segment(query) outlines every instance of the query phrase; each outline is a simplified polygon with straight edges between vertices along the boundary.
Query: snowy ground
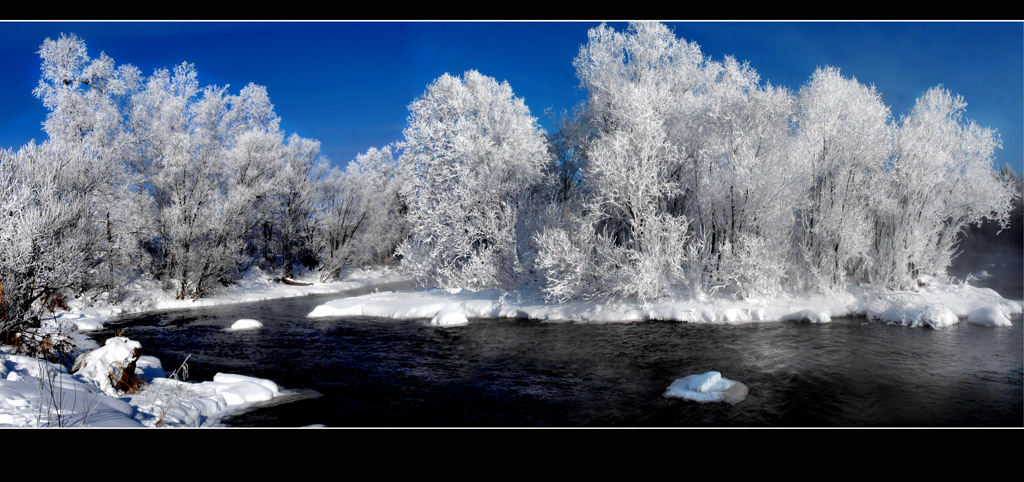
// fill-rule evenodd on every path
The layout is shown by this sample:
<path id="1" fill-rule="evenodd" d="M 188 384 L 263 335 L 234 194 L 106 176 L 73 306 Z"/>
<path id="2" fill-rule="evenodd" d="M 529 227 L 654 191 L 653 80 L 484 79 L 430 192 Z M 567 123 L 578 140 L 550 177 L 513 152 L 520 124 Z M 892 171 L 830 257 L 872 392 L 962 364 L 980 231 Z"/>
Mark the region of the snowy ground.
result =
<path id="1" fill-rule="evenodd" d="M 125 313 L 162 309 L 217 305 L 336 292 L 374 285 L 408 280 L 393 270 L 381 269 L 349 272 L 338 281 L 320 284 L 313 273 L 294 280 L 313 284 L 306 286 L 293 286 L 272 281 L 271 277 L 257 271 L 218 294 L 195 302 L 178 300 L 155 284 L 135 286 L 123 306 L 92 306 L 84 309 L 84 303 L 73 299 L 69 304 L 77 311 L 59 314 L 43 323 L 41 332 L 56 338 L 68 339 L 78 348 L 71 354 L 77 359 L 71 371 L 62 365 L 14 353 L 13 347 L 0 347 L 0 427 L 40 427 L 87 426 L 91 427 L 216 426 L 225 417 L 260 403 L 296 395 L 268 380 L 233 374 L 217 374 L 212 381 L 193 383 L 181 381 L 187 371 L 187 364 L 165 370 L 158 358 L 143 355 L 136 358 L 134 372 L 143 382 L 143 389 L 133 395 L 115 389 L 114 380 L 143 348 L 136 342 L 123 337 L 111 337 L 102 346 L 86 336 L 86 332 L 102 328 L 109 316 Z M 258 329 L 258 320 L 239 320 L 233 329 Z"/>

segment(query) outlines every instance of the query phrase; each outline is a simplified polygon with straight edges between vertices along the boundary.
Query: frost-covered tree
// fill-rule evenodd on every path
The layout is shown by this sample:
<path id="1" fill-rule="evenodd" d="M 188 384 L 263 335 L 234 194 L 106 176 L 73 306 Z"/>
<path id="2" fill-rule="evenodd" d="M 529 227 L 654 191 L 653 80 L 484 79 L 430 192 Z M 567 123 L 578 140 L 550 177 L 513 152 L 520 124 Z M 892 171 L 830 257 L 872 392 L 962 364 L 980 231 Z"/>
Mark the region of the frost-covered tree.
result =
<path id="1" fill-rule="evenodd" d="M 393 262 L 395 250 L 405 237 L 404 206 L 400 196 L 400 190 L 405 180 L 397 160 L 393 157 L 391 145 L 380 149 L 372 148 L 360 155 L 343 170 L 333 168 L 321 186 L 323 203 L 319 223 L 320 227 L 319 252 L 323 262 L 320 270 L 322 282 L 337 276 L 346 265 L 387 264 Z"/>
<path id="2" fill-rule="evenodd" d="M 44 126 L 51 149 L 64 152 L 79 160 L 67 166 L 77 174 L 64 178 L 73 184 L 72 189 L 82 194 L 86 207 L 81 229 L 94 238 L 101 239 L 95 255 L 103 266 L 103 273 L 93 273 L 93 281 L 107 291 L 118 291 L 140 257 L 136 235 L 143 229 L 144 221 L 136 214 L 136 207 L 145 205 L 146 201 L 135 189 L 140 180 L 125 169 L 124 163 L 132 145 L 132 137 L 126 122 L 124 107 L 141 83 L 140 71 L 131 65 L 116 66 L 114 60 L 102 53 L 98 58 L 90 58 L 84 41 L 75 36 L 62 35 L 56 40 L 47 38 L 39 49 L 42 74 L 38 86 L 33 92 L 49 110 Z"/>
<path id="3" fill-rule="evenodd" d="M 423 96 L 410 105 L 409 124 L 405 131 L 401 161 L 409 170 L 410 177 L 403 190 L 408 207 L 409 239 L 399 246 L 398 252 L 411 273 L 423 282 L 453 288 L 512 287 L 526 270 L 519 248 L 529 241 L 530 233 L 523 233 L 516 229 L 521 203 L 539 181 L 544 166 L 549 159 L 545 136 L 521 98 L 516 98 L 507 82 L 501 83 L 476 71 L 468 71 L 461 78 L 445 74 L 430 84 Z"/>
<path id="4" fill-rule="evenodd" d="M 794 138 L 790 123 L 795 111 L 795 99 L 789 91 L 760 83 L 758 74 L 747 64 L 727 56 L 722 62 L 708 60 L 703 63 L 703 84 L 680 98 L 672 126 L 672 142 L 681 154 L 681 162 L 673 177 L 680 187 L 680 195 L 670 201 L 670 207 L 689 216 L 693 224 L 693 232 L 703 241 L 690 268 L 692 284 L 705 291 L 720 285 L 730 286 L 735 294 L 744 297 L 775 294 L 780 290 L 790 253 L 784 248 L 792 237 L 793 215 L 805 167 L 792 153 Z"/>
<path id="5" fill-rule="evenodd" d="M 663 24 L 633 23 L 625 34 L 603 25 L 589 31 L 589 42 L 582 47 L 575 63 L 581 84 L 588 94 L 588 115 L 594 134 L 585 147 L 587 158 L 585 177 L 587 195 L 581 215 L 563 227 L 551 227 L 537 238 L 540 249 L 538 262 L 549 300 L 602 295 L 635 296 L 643 300 L 661 296 L 673 281 L 680 277 L 687 252 L 689 221 L 683 213 L 666 210 L 665 201 L 679 194 L 679 186 L 670 178 L 679 165 L 679 152 L 668 139 L 677 96 L 698 82 L 702 56 L 697 46 L 677 39 Z M 595 258 L 593 263 L 573 263 L 573 259 Z"/>
<path id="6" fill-rule="evenodd" d="M 805 275 L 804 286 L 815 289 L 834 289 L 844 287 L 848 276 L 861 277 L 873 262 L 870 255 L 875 236 L 870 208 L 884 182 L 885 167 L 891 155 L 892 135 L 890 111 L 874 88 L 862 85 L 856 79 L 843 77 L 835 67 L 816 70 L 810 81 L 799 91 L 799 142 L 797 154 L 810 164 L 810 181 L 806 199 L 800 210 L 797 237 L 799 272 Z"/>
<path id="7" fill-rule="evenodd" d="M 14 335 L 38 321 L 47 305 L 53 306 L 63 295 L 79 293 L 91 284 L 90 274 L 99 264 L 100 240 L 91 222 L 89 198 L 92 193 L 80 191 L 82 168 L 90 162 L 85 151 L 73 149 L 63 149 L 53 143 L 47 142 L 41 145 L 29 144 L 15 153 L 0 150 L 0 267 L 0 295 L 4 299 L 0 308 L 0 342 L 11 343 Z"/>
<path id="8" fill-rule="evenodd" d="M 587 157 L 586 150 L 590 140 L 594 134 L 585 104 L 580 104 L 571 115 L 565 111 L 554 119 L 556 131 L 547 136 L 552 157 L 544 176 L 549 184 L 548 188 L 553 201 L 564 203 L 580 197 L 584 188 L 583 183 Z"/>
<path id="9" fill-rule="evenodd" d="M 596 237 L 592 243 L 579 238 L 586 230 L 568 228 L 562 233 L 550 232 L 546 240 L 570 239 L 570 247 L 550 246 L 550 253 L 571 254 L 573 249 L 594 249 L 611 239 L 615 260 L 607 266 L 593 265 L 600 272 L 618 271 L 619 281 L 595 282 L 618 295 L 648 299 L 664 295 L 672 285 L 682 283 L 699 295 L 726 283 L 742 296 L 777 292 L 784 275 L 788 251 L 770 247 L 787 244 L 792 234 L 794 205 L 801 171 L 791 153 L 794 136 L 790 124 L 795 108 L 794 96 L 784 89 L 761 85 L 755 70 L 728 57 L 722 63 L 705 58 L 696 44 L 677 38 L 666 26 L 656 23 L 632 23 L 625 33 L 603 26 L 592 29 L 575 62 L 582 87 L 588 92 L 587 116 L 593 133 L 585 148 L 587 164 L 583 180 L 587 191 L 586 215 L 578 220 L 590 225 Z M 549 286 L 562 285 L 557 274 L 545 273 Z M 544 257 L 544 266 L 559 266 L 560 262 Z M 600 279 L 599 272 L 581 278 Z"/>
<path id="10" fill-rule="evenodd" d="M 1005 225 L 1014 191 L 1012 184 L 999 176 L 994 167 L 994 151 L 1001 145 L 995 132 L 962 118 L 967 102 L 940 87 L 934 87 L 919 98 L 910 114 L 902 120 L 897 133 L 894 156 L 886 168 L 884 189 L 876 197 L 875 239 L 871 252 L 873 263 L 868 279 L 889 288 L 911 288 L 920 274 L 943 274 L 951 263 L 960 231 L 970 224 L 979 224 L 986 218 Z"/>
<path id="11" fill-rule="evenodd" d="M 328 162 L 320 156 L 320 142 L 292 134 L 284 150 L 284 157 L 281 169 L 276 175 L 274 195 L 268 205 L 268 211 L 272 214 L 263 221 L 261 228 L 263 257 L 280 258 L 280 265 L 274 264 L 282 269 L 285 277 L 293 276 L 296 263 L 311 269 L 318 265 L 317 255 L 321 226 L 318 212 L 322 198 L 322 185 L 328 173 Z"/>

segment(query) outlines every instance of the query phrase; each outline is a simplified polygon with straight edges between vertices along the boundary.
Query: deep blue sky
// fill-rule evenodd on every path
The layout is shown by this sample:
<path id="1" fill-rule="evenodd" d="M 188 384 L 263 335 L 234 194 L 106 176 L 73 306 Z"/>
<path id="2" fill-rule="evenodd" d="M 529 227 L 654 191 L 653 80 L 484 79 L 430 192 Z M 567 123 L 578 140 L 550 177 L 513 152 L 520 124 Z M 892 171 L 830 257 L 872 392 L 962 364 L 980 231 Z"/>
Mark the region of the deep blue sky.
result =
<path id="1" fill-rule="evenodd" d="M 186 61 L 196 64 L 200 84 L 229 84 L 233 94 L 250 82 L 265 85 L 287 132 L 321 140 L 323 153 L 342 166 L 360 152 L 401 139 L 408 112 L 407 107 L 433 79 L 446 72 L 458 75 L 471 68 L 509 83 L 549 131 L 553 127 L 544 109 L 567 110 L 584 98 L 571 64 L 594 22 L 269 22 L 141 22 L 0 22 L 0 70 L 5 77 L 0 106 L 0 147 L 14 147 L 46 137 L 40 128 L 47 112 L 31 93 L 39 78 L 38 47 L 45 38 L 73 32 L 86 41 L 92 58 L 104 51 L 119 64 L 134 64 L 145 74 Z M 818 66 L 833 65 L 866 84 L 875 84 L 896 116 L 907 113 L 916 98 L 931 86 L 942 84 L 968 101 L 966 117 L 999 131 L 1005 147 L 997 153 L 998 164 L 1009 163 L 1021 173 L 1024 106 L 1024 22 L 878 22 L 858 23 L 836 22 L 669 22 L 677 36 L 699 43 L 705 55 L 721 60 L 726 54 L 751 63 L 764 81 L 798 90 Z M 624 23 L 611 23 L 618 31 L 626 28 Z"/>

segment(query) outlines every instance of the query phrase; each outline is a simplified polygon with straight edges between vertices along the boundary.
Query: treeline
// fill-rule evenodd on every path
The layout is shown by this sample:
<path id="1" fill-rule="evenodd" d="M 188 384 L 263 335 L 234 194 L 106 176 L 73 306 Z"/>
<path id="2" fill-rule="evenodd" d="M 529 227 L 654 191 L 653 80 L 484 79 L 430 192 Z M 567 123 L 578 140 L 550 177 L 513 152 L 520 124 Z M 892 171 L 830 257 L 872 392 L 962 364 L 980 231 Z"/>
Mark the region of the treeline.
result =
<path id="1" fill-rule="evenodd" d="M 591 30 L 574 63 L 588 101 L 558 120 L 558 131 L 547 135 L 509 85 L 474 71 L 438 77 L 412 105 L 403 141 L 362 154 L 344 170 L 328 168 L 315 140 L 284 136 L 265 89 L 251 84 L 235 95 L 218 86 L 201 87 L 189 63 L 145 77 L 131 65 L 116 66 L 105 54 L 90 60 L 83 41 L 73 36 L 42 44 L 43 76 L 35 93 L 50 110 L 45 125 L 48 141 L 0 154 L 0 271 L 7 326 L 63 293 L 103 292 L 115 297 L 139 275 L 158 278 L 180 298 L 197 297 L 257 266 L 290 275 L 297 266 L 318 270 L 325 281 L 349 264 L 398 263 L 424 285 L 459 289 L 538 287 L 549 301 L 621 297 L 646 301 L 672 293 L 699 297 L 722 290 L 747 298 L 803 291 L 832 291 L 857 282 L 893 289 L 913 288 L 919 275 L 945 272 L 963 228 L 989 219 L 1006 225 L 1014 183 L 992 167 L 999 136 L 963 118 L 966 102 L 939 86 L 926 92 L 907 116 L 895 119 L 876 91 L 831 68 L 820 68 L 798 92 L 763 84 L 752 67 L 729 57 L 716 62 L 659 23 L 635 23 L 622 33 L 603 25 Z"/>
<path id="2" fill-rule="evenodd" d="M 90 59 L 84 42 L 73 35 L 47 40 L 41 45 L 42 76 L 34 93 L 50 111 L 44 123 L 47 141 L 0 153 L 0 315 L 4 338 L 9 338 L 23 324 L 36 320 L 44 308 L 60 304 L 63 296 L 103 296 L 116 303 L 139 276 L 156 278 L 179 299 L 197 298 L 235 280 L 254 266 L 292 276 L 295 267 L 320 268 L 322 278 L 334 277 L 345 264 L 394 264 L 393 249 L 404 236 L 396 162 L 389 148 L 369 150 L 340 171 L 320 155 L 320 142 L 293 135 L 286 138 L 264 87 L 250 84 L 234 95 L 225 87 L 200 85 L 194 66 L 186 63 L 145 76 L 132 65 L 118 65 L 104 54 Z"/>

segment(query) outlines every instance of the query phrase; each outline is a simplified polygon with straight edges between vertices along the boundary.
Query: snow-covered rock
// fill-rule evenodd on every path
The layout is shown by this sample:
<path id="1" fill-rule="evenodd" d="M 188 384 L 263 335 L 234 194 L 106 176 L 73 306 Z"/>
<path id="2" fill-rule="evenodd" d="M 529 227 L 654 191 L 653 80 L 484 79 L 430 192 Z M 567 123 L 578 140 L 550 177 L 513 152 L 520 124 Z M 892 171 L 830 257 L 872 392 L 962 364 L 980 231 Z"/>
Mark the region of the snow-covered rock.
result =
<path id="1" fill-rule="evenodd" d="M 144 355 L 139 357 L 136 363 L 136 375 L 141 378 L 147 381 L 151 381 L 156 378 L 162 378 L 166 376 L 166 374 L 159 359 L 152 356 Z"/>
<path id="2" fill-rule="evenodd" d="M 73 365 L 72 372 L 90 381 L 100 388 L 103 392 L 113 396 L 118 396 L 119 392 L 115 387 L 116 382 L 120 379 L 123 371 L 134 364 L 141 354 L 141 344 L 125 337 L 113 337 L 107 339 L 104 346 L 80 355 Z"/>
<path id="3" fill-rule="evenodd" d="M 892 305 L 882 311 L 869 313 L 868 317 L 875 320 L 915 327 L 928 327 L 939 329 L 958 323 L 960 318 L 949 308 L 943 305 L 927 304 L 911 304 L 907 305 Z"/>
<path id="4" fill-rule="evenodd" d="M 969 323 L 987 326 L 1013 326 L 1004 310 L 996 305 L 986 305 L 969 312 L 967 319 Z"/>
<path id="5" fill-rule="evenodd" d="M 806 309 L 785 315 L 780 319 L 783 321 L 792 321 L 816 323 L 827 323 L 831 322 L 831 317 L 827 311 Z"/>
<path id="6" fill-rule="evenodd" d="M 442 309 L 436 313 L 430 322 L 431 325 L 448 327 L 455 326 L 463 326 L 469 323 L 465 314 L 458 310 L 452 309 Z"/>
<path id="7" fill-rule="evenodd" d="M 676 380 L 669 386 L 664 395 L 671 398 L 681 398 L 701 402 L 713 402 L 722 401 L 734 405 L 745 399 L 748 393 L 748 388 L 741 383 L 722 377 L 718 371 L 710 371 L 703 374 L 690 375 Z"/>
<path id="8" fill-rule="evenodd" d="M 233 331 L 254 330 L 262 328 L 263 324 L 259 321 L 254 319 L 240 319 L 233 323 L 231 327 L 224 331 Z"/>

